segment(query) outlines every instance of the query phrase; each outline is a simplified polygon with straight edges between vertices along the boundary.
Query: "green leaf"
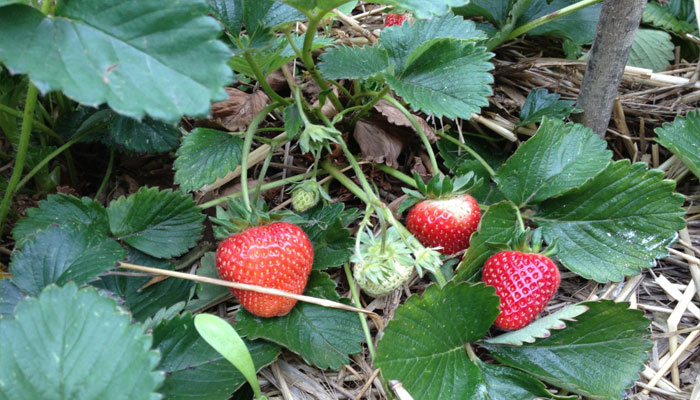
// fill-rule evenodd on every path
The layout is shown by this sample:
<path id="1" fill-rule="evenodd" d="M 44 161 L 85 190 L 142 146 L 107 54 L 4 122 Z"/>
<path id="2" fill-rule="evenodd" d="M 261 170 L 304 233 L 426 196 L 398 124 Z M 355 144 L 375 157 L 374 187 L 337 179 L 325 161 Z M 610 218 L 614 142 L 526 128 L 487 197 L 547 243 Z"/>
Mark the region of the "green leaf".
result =
<path id="1" fill-rule="evenodd" d="M 639 29 L 633 43 L 629 59 L 627 64 L 631 66 L 650 69 L 654 72 L 659 72 L 664 70 L 670 65 L 670 61 L 675 57 L 674 52 L 675 46 L 670 35 L 665 32 L 653 29 Z"/>
<path id="2" fill-rule="evenodd" d="M 582 112 L 574 106 L 575 102 L 572 100 L 559 100 L 560 96 L 554 93 L 550 94 L 546 89 L 537 89 L 530 92 L 520 113 L 520 122 L 515 126 L 522 126 L 534 123 L 539 123 L 543 117 L 560 120 L 565 118 L 572 113 Z"/>
<path id="3" fill-rule="evenodd" d="M 146 117 L 141 121 L 121 115 L 114 114 L 105 134 L 101 139 L 104 144 L 122 151 L 126 150 L 139 153 L 159 153 L 171 151 L 176 148 L 179 143 L 180 132 L 176 125 L 164 123 L 149 117 Z"/>
<path id="4" fill-rule="evenodd" d="M 142 321 L 158 312 L 163 308 L 172 306 L 177 303 L 188 301 L 192 294 L 194 287 L 194 282 L 185 279 L 169 278 L 156 283 L 151 283 L 152 277 L 146 276 L 119 276 L 111 275 L 101 277 L 99 281 L 93 282 L 93 286 L 106 290 L 123 299 L 124 306 L 130 310 L 135 320 Z M 130 248 L 127 261 L 134 264 L 169 270 L 175 270 L 174 265 L 166 261 L 153 258 Z"/>
<path id="5" fill-rule="evenodd" d="M 17 287 L 11 279 L 7 278 L 0 279 L 0 316 L 5 315 L 10 315 L 14 314 L 15 307 L 26 295 Z"/>
<path id="6" fill-rule="evenodd" d="M 194 319 L 194 326 L 202 338 L 237 369 L 245 378 L 252 388 L 257 397 L 260 397 L 260 386 L 256 374 L 256 370 L 251 356 L 246 345 L 232 326 L 220 317 L 210 314 L 199 314 Z"/>
<path id="7" fill-rule="evenodd" d="M 194 312 L 207 305 L 229 296 L 231 292 L 227 287 L 210 284 L 198 283 L 196 293 L 198 298 L 190 301 L 187 306 L 187 310 Z M 207 252 L 202 258 L 200 262 L 200 266 L 197 270 L 196 275 L 218 279 L 220 278 L 216 269 L 215 252 Z"/>
<path id="8" fill-rule="evenodd" d="M 441 139 L 436 144 L 450 175 L 454 176 L 463 175 L 473 171 L 476 180 L 482 179 L 484 183 L 473 190 L 469 192 L 481 205 L 490 205 L 506 199 L 497 187 L 491 180 L 489 172 L 484 166 L 465 151 L 453 143 L 445 139 Z M 470 137 L 464 137 L 465 143 L 480 155 L 493 169 L 497 169 L 506 161 L 507 157 L 505 152 L 495 146 L 489 145 L 486 141 L 477 139 Z"/>
<path id="9" fill-rule="evenodd" d="M 318 65 L 318 67 L 324 77 L 328 79 L 343 79 L 347 78 L 356 79 L 365 79 L 373 77 L 386 69 L 389 64 L 387 52 L 379 45 L 361 47 L 355 46 L 340 46 L 329 49 L 321 56 L 321 61 Z"/>
<path id="10" fill-rule="evenodd" d="M 39 232 L 55 224 L 73 224 L 91 229 L 96 232 L 109 234 L 109 224 L 105 208 L 98 202 L 86 197 L 80 198 L 63 194 L 48 195 L 46 200 L 41 201 L 38 208 L 31 208 L 27 210 L 27 216 L 18 222 L 12 232 L 14 238 L 16 242 L 16 248 L 21 248 Z"/>
<path id="11" fill-rule="evenodd" d="M 658 2 L 650 1 L 645 7 L 642 20 L 646 24 L 654 25 L 653 26 L 678 35 L 682 35 L 686 33 L 691 33 L 695 31 L 697 27 L 685 20 L 679 20 L 671 11 L 668 7 L 663 7 Z"/>
<path id="12" fill-rule="evenodd" d="M 159 352 L 150 350 L 152 337 L 145 335 L 142 326 L 131 324 L 130 315 L 117 307 L 113 300 L 99 296 L 93 288 L 79 289 L 71 283 L 64 287 L 50 286 L 44 290 L 38 298 L 27 298 L 18 304 L 15 318 L 0 318 L 0 341 L 7 344 L 0 353 L 0 397 L 7 399 L 45 399 L 50 400 L 125 399 L 146 400 L 159 398 L 155 391 L 163 379 L 163 374 L 154 370 L 159 360 Z"/>
<path id="13" fill-rule="evenodd" d="M 341 265 L 349 260 L 351 255 L 355 240 L 352 238 L 348 229 L 344 228 L 343 215 L 349 213 L 355 213 L 356 209 L 344 210 L 344 203 L 335 203 L 328 206 L 322 207 L 316 207 L 302 214 L 302 218 L 309 221 L 301 226 L 309 238 L 313 246 L 314 254 L 314 262 L 313 269 L 317 270 L 321 270 Z"/>
<path id="14" fill-rule="evenodd" d="M 534 343 L 520 346 L 483 344 L 497 360 L 525 371 L 546 382 L 592 399 L 621 399 L 624 395 L 624 390 L 632 385 L 637 379 L 648 356 L 647 352 L 651 346 L 651 341 L 643 337 L 648 333 L 649 322 L 640 311 L 628 309 L 628 303 L 614 303 L 610 301 L 583 303 L 590 309 L 564 330 L 554 331 L 550 337 L 538 340 Z"/>
<path id="15" fill-rule="evenodd" d="M 307 18 L 303 13 L 292 7 L 279 1 L 274 1 L 265 15 L 263 22 L 265 26 L 273 28 L 286 23 L 306 20 Z"/>
<path id="16" fill-rule="evenodd" d="M 496 364 L 488 364 L 479 362 L 479 366 L 488 391 L 488 396 L 489 400 L 530 400 L 534 398 L 541 398 L 563 400 L 576 400 L 579 396 L 557 396 L 548 391 L 542 383 L 530 375 L 514 368 Z"/>
<path id="17" fill-rule="evenodd" d="M 284 127 L 287 134 L 286 137 L 289 139 L 295 138 L 304 124 L 303 120 L 299 112 L 298 108 L 296 104 L 292 104 L 284 108 L 283 114 L 284 122 Z"/>
<path id="18" fill-rule="evenodd" d="M 473 113 L 479 113 L 482 107 L 488 105 L 488 98 L 492 93 L 490 85 L 493 81 L 493 77 L 489 72 L 494 66 L 487 61 L 494 55 L 482 47 L 478 47 L 472 43 L 449 39 L 437 39 L 420 46 L 410 54 L 403 71 L 397 73 L 396 76 L 388 75 L 387 81 L 397 94 L 411 104 L 412 108 L 441 117 L 470 119 Z"/>
<path id="19" fill-rule="evenodd" d="M 13 41 L 3 41 L 0 45 L 0 60 L 14 73 L 27 73 L 42 93 L 59 90 L 81 103 L 95 106 L 105 102 L 117 112 L 135 118 L 140 118 L 147 114 L 156 119 L 175 122 L 183 115 L 204 116 L 209 112 L 211 101 L 225 100 L 227 96 L 222 86 L 232 81 L 233 75 L 226 63 L 231 53 L 224 44 L 216 39 L 221 29 L 215 20 L 206 16 L 208 9 L 206 0 L 192 0 L 167 8 L 158 0 L 124 1 L 117 3 L 107 0 L 84 1 L 68 0 L 59 3 L 53 17 L 46 17 L 38 10 L 28 6 L 16 5 L 5 7 L 0 15 L 0 37 L 13 37 Z M 35 40 L 38 36 L 45 40 Z"/>
<path id="20" fill-rule="evenodd" d="M 493 287 L 480 284 L 475 285 L 451 282 L 441 289 L 436 285 L 429 286 L 422 296 L 413 296 L 397 309 L 393 319 L 389 322 L 377 347 L 376 367 L 381 368 L 386 380 L 399 380 L 414 399 L 484 399 L 484 382 L 478 367 L 469 358 L 465 349 L 465 344 L 478 340 L 484 335 L 497 317 L 499 300 Z"/>
<path id="21" fill-rule="evenodd" d="M 587 127 L 577 124 L 545 119 L 540 126 L 536 135 L 520 146 L 513 155 L 498 171 L 494 179 L 505 196 L 520 206 L 535 204 L 583 184 L 602 170 L 609 164 L 612 153 L 606 149 L 606 142 Z"/>
<path id="22" fill-rule="evenodd" d="M 149 255 L 160 258 L 166 258 L 181 255 L 195 245 L 202 233 L 204 216 L 189 195 L 169 190 L 160 191 L 156 188 L 143 187 L 136 193 L 127 197 L 123 196 L 111 202 L 107 210 L 111 230 L 113 234 L 131 246 Z"/>
<path id="23" fill-rule="evenodd" d="M 594 4 L 568 15 L 553 20 L 537 28 L 530 30 L 527 34 L 533 36 L 554 36 L 569 40 L 578 44 L 588 44 L 593 42 L 594 37 L 599 18 L 602 4 Z M 546 0 L 532 0 L 530 6 L 524 14 L 517 22 L 519 27 L 540 17 L 554 12 L 578 2 L 578 0 L 554 0 L 550 3 Z"/>
<path id="24" fill-rule="evenodd" d="M 470 279 L 479 272 L 483 265 L 489 257 L 497 252 L 490 244 L 493 243 L 507 243 L 520 230 L 517 217 L 519 212 L 510 202 L 501 202 L 490 206 L 488 210 L 482 215 L 478 231 L 473 234 L 470 240 L 470 245 L 458 267 L 456 275 L 456 280 L 458 281 Z"/>
<path id="25" fill-rule="evenodd" d="M 224 358 L 201 337 L 195 328 L 192 315 L 187 313 L 167 321 L 163 321 L 153 329 L 154 346 L 162 353 L 162 359 L 158 369 L 163 370 L 166 374 L 165 382 L 159 390 L 169 400 L 219 400 L 226 399 L 245 382 L 245 378 Z M 244 341 L 252 356 L 257 371 L 274 361 L 279 353 L 279 347 L 263 341 Z"/>
<path id="26" fill-rule="evenodd" d="M 176 171 L 174 179 L 175 183 L 180 185 L 181 189 L 185 191 L 197 190 L 203 186 L 215 182 L 217 178 L 221 178 L 234 169 L 239 165 L 242 154 L 243 141 L 241 137 L 232 135 L 228 133 L 204 128 L 197 128 L 183 138 L 182 146 L 177 150 L 177 158 L 172 166 Z"/>
<path id="27" fill-rule="evenodd" d="M 700 177 L 700 145 L 700 111 L 690 111 L 685 117 L 677 117 L 673 123 L 667 123 L 662 126 L 655 129 L 655 133 L 658 135 L 657 142 L 668 149 L 680 159 L 690 171 L 698 177 Z"/>
<path id="28" fill-rule="evenodd" d="M 483 32 L 477 29 L 475 23 L 451 14 L 427 20 L 418 20 L 413 23 L 400 26 L 394 26 L 383 29 L 378 44 L 386 49 L 390 63 L 394 65 L 395 75 L 405 71 L 410 54 L 424 43 L 437 39 L 449 38 L 467 41 L 478 41 L 486 38 Z"/>
<path id="29" fill-rule="evenodd" d="M 575 304 L 566 307 L 556 312 L 536 320 L 531 323 L 524 328 L 518 330 L 505 333 L 493 338 L 490 338 L 484 341 L 492 344 L 507 344 L 519 346 L 525 343 L 532 343 L 538 338 L 545 338 L 550 336 L 550 330 L 555 329 L 560 330 L 566 327 L 564 320 L 571 320 L 589 310 L 585 305 Z"/>
<path id="30" fill-rule="evenodd" d="M 484 18 L 495 25 L 499 28 L 505 25 L 512 5 L 515 0 L 471 0 L 465 5 L 453 10 L 455 14 L 467 17 L 473 17 L 480 16 Z"/>
<path id="31" fill-rule="evenodd" d="M 642 269 L 656 265 L 655 259 L 668 256 L 667 247 L 677 239 L 676 231 L 684 227 L 683 196 L 673 192 L 676 182 L 663 179 L 663 172 L 656 170 L 648 170 L 645 163 L 630 164 L 629 160 L 621 160 L 610 164 L 605 170 L 587 183 L 560 196 L 546 201 L 539 205 L 533 220 L 542 227 L 545 239 L 549 243 L 558 238 L 559 252 L 557 256 L 564 266 L 581 276 L 601 282 L 622 280 L 626 276 L 637 275 Z"/>
<path id="32" fill-rule="evenodd" d="M 404 9 L 412 11 L 416 16 L 417 18 L 422 19 L 443 15 L 449 12 L 451 7 L 456 7 L 461 6 L 469 2 L 469 0 L 433 0 L 429 1 L 419 0 L 385 0 L 383 3 L 391 4 Z"/>
<path id="33" fill-rule="evenodd" d="M 71 281 L 81 285 L 91 280 L 102 272 L 111 268 L 126 255 L 122 247 L 115 241 L 93 228 L 70 224 L 62 226 L 55 225 L 38 233 L 32 240 L 26 243 L 22 250 L 13 254 L 10 268 L 15 284 L 30 295 L 38 295 L 43 288 L 53 283 L 61 285 Z"/>
<path id="34" fill-rule="evenodd" d="M 214 17 L 218 19 L 231 34 L 238 36 L 241 30 L 242 26 L 243 11 L 242 0 L 207 0 L 209 10 Z"/>
<path id="35" fill-rule="evenodd" d="M 322 369 L 337 369 L 349 362 L 348 354 L 361 353 L 364 336 L 357 314 L 347 311 L 323 307 L 307 303 L 297 303 L 290 313 L 283 317 L 269 318 L 256 317 L 244 310 L 238 311 L 236 328 L 241 335 L 253 339 L 262 338 L 281 345 L 298 354 L 308 363 Z M 335 290 L 335 284 L 325 272 L 312 271 L 305 293 L 307 295 L 339 301 L 339 297 Z"/>

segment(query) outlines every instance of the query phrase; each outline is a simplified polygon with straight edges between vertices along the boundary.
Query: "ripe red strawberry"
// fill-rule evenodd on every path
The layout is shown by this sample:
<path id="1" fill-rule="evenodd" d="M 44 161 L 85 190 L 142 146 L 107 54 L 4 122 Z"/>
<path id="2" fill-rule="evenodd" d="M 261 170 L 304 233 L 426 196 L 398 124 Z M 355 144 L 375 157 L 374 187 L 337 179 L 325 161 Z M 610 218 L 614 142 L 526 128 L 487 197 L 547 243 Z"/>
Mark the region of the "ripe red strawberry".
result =
<path id="1" fill-rule="evenodd" d="M 297 294 L 303 294 L 313 263 L 313 249 L 308 237 L 298 226 L 285 222 L 277 222 L 269 225 L 249 228 L 242 232 L 229 237 L 220 243 L 216 255 L 216 265 L 218 273 L 222 279 L 282 290 Z M 262 317 L 270 317 L 286 315 L 294 307 L 296 300 L 277 296 L 258 293 L 250 291 L 231 289 L 243 307 L 253 314 Z"/>
<path id="2" fill-rule="evenodd" d="M 408 17 L 407 15 L 403 14 L 387 14 L 385 17 L 384 23 L 384 27 L 388 27 L 396 25 L 401 25 Z"/>
<path id="3" fill-rule="evenodd" d="M 406 221 L 406 227 L 418 240 L 422 244 L 427 247 L 440 247 L 439 251 L 444 254 L 453 254 L 468 248 L 471 234 L 477 229 L 481 216 L 479 207 L 475 199 L 470 194 L 461 194 L 454 197 L 422 200 L 409 211 Z"/>
<path id="4" fill-rule="evenodd" d="M 483 282 L 496 288 L 496 293 L 500 300 L 500 312 L 494 325 L 503 330 L 516 330 L 527 326 L 544 308 L 554 295 L 560 283 L 560 274 L 558 269 L 551 259 L 544 254 L 526 253 L 518 251 L 502 251 L 492 256 L 486 261 L 482 273 Z"/>

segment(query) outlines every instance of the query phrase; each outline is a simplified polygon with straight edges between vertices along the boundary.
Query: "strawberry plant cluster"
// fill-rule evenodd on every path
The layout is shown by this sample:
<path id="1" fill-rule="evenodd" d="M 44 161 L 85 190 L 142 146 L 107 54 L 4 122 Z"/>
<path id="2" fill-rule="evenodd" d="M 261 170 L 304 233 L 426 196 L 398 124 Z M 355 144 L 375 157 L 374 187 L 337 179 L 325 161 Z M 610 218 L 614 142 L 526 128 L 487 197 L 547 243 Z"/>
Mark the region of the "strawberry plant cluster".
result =
<path id="1" fill-rule="evenodd" d="M 517 126 L 533 130 L 529 137 L 506 139 L 461 131 L 462 123 L 482 113 L 494 92 L 495 50 L 521 35 L 555 37 L 569 58 L 577 58 L 593 38 L 601 0 L 432 0 L 388 0 L 369 3 L 343 0 L 185 0 L 173 3 L 156 0 L 71 0 L 45 1 L 0 0 L 0 128 L 13 155 L 11 175 L 1 177 L 0 231 L 8 258 L 0 271 L 0 399 L 228 399 L 248 381 L 256 399 L 264 399 L 255 373 L 290 353 L 320 370 L 338 370 L 358 357 L 367 357 L 388 397 L 394 380 L 415 399 L 621 399 L 636 380 L 650 354 L 649 319 L 625 302 L 589 301 L 548 310 L 564 274 L 600 283 L 620 282 L 656 265 L 685 226 L 684 198 L 661 170 L 614 156 L 604 139 L 568 118 L 582 110 L 543 89 L 532 91 L 524 102 Z M 652 2 L 643 20 L 650 26 L 639 41 L 663 43 L 639 65 L 661 70 L 669 63 L 664 44 L 695 31 L 690 13 L 672 4 Z M 700 113 L 694 111 L 656 129 L 658 142 L 700 177 Z M 115 160 L 140 158 L 165 165 L 167 180 L 119 191 L 112 178 Z M 73 157 L 76 148 L 105 152 L 106 176 L 93 185 L 78 178 L 87 175 Z M 349 16 L 370 12 L 382 17 L 375 32 L 365 29 Z M 384 316 L 366 304 L 389 296 L 402 303 Z M 343 23 L 358 33 L 356 38 L 336 33 Z"/>

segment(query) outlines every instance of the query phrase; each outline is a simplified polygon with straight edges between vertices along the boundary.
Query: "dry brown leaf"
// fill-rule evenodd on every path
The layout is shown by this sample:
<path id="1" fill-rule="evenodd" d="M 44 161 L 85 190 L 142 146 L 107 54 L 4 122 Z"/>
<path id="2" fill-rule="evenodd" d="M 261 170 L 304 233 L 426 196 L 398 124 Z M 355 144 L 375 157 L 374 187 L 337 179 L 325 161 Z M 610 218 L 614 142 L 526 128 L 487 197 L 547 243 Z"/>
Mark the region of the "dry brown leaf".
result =
<path id="1" fill-rule="evenodd" d="M 404 144 L 400 137 L 391 134 L 375 121 L 361 120 L 356 124 L 353 136 L 358 143 L 360 147 L 363 159 L 369 161 L 386 164 L 393 167 L 398 167 L 398 158 L 403 148 Z"/>
<path id="2" fill-rule="evenodd" d="M 257 113 L 258 113 L 270 102 L 268 97 L 263 91 L 257 91 L 250 94 L 234 88 L 227 87 L 228 99 L 224 101 L 212 104 L 212 120 L 207 122 L 212 122 L 230 131 L 242 131 L 246 129 Z"/>
<path id="3" fill-rule="evenodd" d="M 409 120 L 401 111 L 385 100 L 381 100 L 373 107 L 379 112 L 384 115 L 389 123 L 399 126 L 407 127 L 415 131 L 415 129 Z M 438 139 L 432 127 L 422 118 L 422 117 L 412 114 L 425 133 L 427 138 L 431 143 L 435 143 Z"/>
<path id="4" fill-rule="evenodd" d="M 326 95 L 324 104 L 321 108 L 322 113 L 328 118 L 331 119 L 336 116 L 338 112 L 335 107 Z M 337 87 L 333 87 L 332 91 L 338 98 L 338 91 Z M 313 104 L 314 108 L 319 106 L 319 99 L 316 99 Z"/>
<path id="5" fill-rule="evenodd" d="M 277 69 L 271 73 L 266 77 L 266 81 L 274 91 L 278 92 L 287 88 L 288 86 L 287 80 L 285 79 L 284 75 L 281 70 L 282 69 Z"/>

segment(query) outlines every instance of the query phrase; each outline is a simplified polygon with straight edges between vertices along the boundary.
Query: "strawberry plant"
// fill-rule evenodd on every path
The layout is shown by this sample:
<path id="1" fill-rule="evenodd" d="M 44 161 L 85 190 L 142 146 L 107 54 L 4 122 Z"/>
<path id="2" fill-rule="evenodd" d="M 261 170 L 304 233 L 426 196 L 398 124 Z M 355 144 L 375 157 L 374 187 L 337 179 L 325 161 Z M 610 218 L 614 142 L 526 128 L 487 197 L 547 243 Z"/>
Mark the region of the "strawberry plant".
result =
<path id="1" fill-rule="evenodd" d="M 643 369 L 651 347 L 649 318 L 626 302 L 568 298 L 551 307 L 559 283 L 576 286 L 628 283 L 663 259 L 686 225 L 684 198 L 662 171 L 621 152 L 586 126 L 566 120 L 579 111 L 573 101 L 541 88 L 523 96 L 510 127 L 469 133 L 462 122 L 492 117 L 499 79 L 509 79 L 508 45 L 523 35 L 559 40 L 568 56 L 578 56 L 593 39 L 600 0 L 567 1 L 389 0 L 370 3 L 342 0 L 185 0 L 180 2 L 83 0 L 0 1 L 0 38 L 0 76 L 0 159 L 10 163 L 2 169 L 0 300 L 0 399 L 225 399 L 236 396 L 266 398 L 275 384 L 286 398 L 297 394 L 280 375 L 290 359 L 304 365 L 286 373 L 315 370 L 346 376 L 369 372 L 367 384 L 335 384 L 346 397 L 361 397 L 375 379 L 381 399 L 406 392 L 416 399 L 623 398 Z M 691 112 L 656 128 L 657 141 L 694 175 L 700 176 L 698 112 Z M 657 35 L 693 35 L 695 18 L 676 2 L 652 5 L 645 18 Z M 262 387 L 254 375 L 271 364 L 269 372 Z M 664 69 L 667 53 L 646 60 Z M 374 27 L 358 24 L 359 16 L 376 19 Z"/>

